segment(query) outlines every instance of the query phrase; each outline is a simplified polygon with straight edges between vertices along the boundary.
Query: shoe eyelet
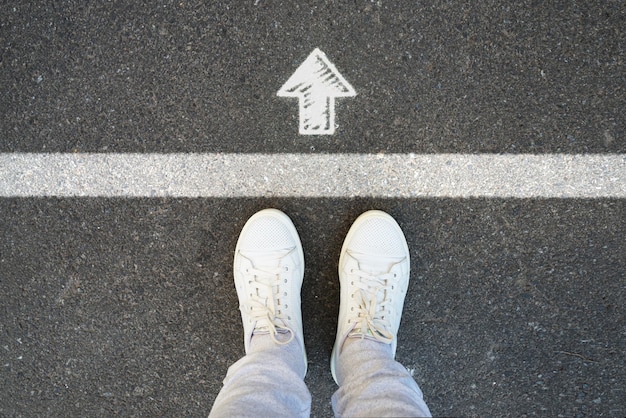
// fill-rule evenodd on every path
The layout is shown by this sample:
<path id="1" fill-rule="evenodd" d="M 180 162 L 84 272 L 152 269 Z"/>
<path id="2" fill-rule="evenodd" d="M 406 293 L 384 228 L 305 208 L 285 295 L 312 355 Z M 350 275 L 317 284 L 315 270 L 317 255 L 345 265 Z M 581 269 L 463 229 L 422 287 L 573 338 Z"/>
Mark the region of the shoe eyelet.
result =
<path id="1" fill-rule="evenodd" d="M 284 283 L 287 283 L 289 281 L 286 279 L 284 279 Z"/>
<path id="2" fill-rule="evenodd" d="M 285 309 L 289 308 L 288 307 L 287 303 L 286 305 L 285 303 Z"/>
<path id="3" fill-rule="evenodd" d="M 283 292 L 285 293 L 282 295 L 286 297 L 287 296 L 287 292 Z"/>

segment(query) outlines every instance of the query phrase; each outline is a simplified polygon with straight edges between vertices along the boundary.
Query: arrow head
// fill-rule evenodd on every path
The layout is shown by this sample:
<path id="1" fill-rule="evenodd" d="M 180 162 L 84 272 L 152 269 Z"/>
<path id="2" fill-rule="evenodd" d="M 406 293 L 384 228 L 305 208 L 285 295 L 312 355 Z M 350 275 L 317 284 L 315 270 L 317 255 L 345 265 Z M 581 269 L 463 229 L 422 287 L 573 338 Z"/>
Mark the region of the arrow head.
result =
<path id="1" fill-rule="evenodd" d="M 281 97 L 302 97 L 308 90 L 313 89 L 328 97 L 351 97 L 356 95 L 356 91 L 345 79 L 319 48 L 316 48 L 296 70 L 276 94 Z"/>

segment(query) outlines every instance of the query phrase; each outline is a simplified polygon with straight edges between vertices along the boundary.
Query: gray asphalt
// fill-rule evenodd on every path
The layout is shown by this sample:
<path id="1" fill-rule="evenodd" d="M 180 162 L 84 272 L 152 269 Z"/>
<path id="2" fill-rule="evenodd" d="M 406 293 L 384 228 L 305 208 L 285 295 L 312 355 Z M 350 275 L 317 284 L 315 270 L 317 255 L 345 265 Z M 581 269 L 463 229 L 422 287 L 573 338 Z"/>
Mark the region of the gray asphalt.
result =
<path id="1" fill-rule="evenodd" d="M 343 237 L 358 214 L 373 207 L 391 212 L 403 228 L 412 253 L 412 277 L 400 332 L 397 358 L 411 370 L 435 416 L 626 416 L 625 199 L 397 198 L 97 198 L 0 198 L 0 416 L 206 416 L 228 367 L 243 354 L 242 332 L 231 271 L 234 244 L 246 219 L 259 209 L 275 206 L 289 214 L 301 234 L 307 265 L 302 296 L 309 364 L 306 380 L 313 395 L 313 416 L 330 416 L 330 396 L 335 389 L 328 365 L 335 332 L 339 293 L 336 265 Z M 623 1 L 583 2 L 408 1 L 316 2 L 289 1 L 179 2 L 2 2 L 0 14 L 0 153 L 43 152 L 169 153 L 173 152 L 308 153 L 626 153 L 624 38 L 626 7 Z M 358 93 L 355 98 L 337 99 L 337 132 L 331 136 L 298 136 L 297 101 L 275 96 L 279 88 L 316 46 L 323 50 Z"/>

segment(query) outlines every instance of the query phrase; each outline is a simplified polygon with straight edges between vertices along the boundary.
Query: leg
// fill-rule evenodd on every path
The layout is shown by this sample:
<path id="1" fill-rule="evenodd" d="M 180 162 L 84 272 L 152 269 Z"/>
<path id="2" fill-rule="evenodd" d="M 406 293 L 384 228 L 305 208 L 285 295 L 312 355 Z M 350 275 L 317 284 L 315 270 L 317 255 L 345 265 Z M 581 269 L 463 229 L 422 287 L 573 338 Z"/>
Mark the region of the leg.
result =
<path id="1" fill-rule="evenodd" d="M 408 416 L 429 416 L 430 412 L 423 399 L 422 392 L 415 381 L 404 367 L 393 358 L 389 345 L 367 339 L 350 339 L 346 340 L 336 367 L 337 378 L 340 383 L 340 387 L 335 393 L 332 400 L 333 408 L 338 416 L 393 416 L 397 417 Z"/>
<path id="2" fill-rule="evenodd" d="M 300 343 L 295 340 L 284 346 L 280 346 L 274 343 L 269 335 L 259 335 L 252 339 L 250 352 L 229 368 L 223 387 L 215 401 L 210 417 L 224 417 L 245 416 L 308 417 L 310 413 L 311 396 L 302 379 L 304 373 Z"/>
<path id="3" fill-rule="evenodd" d="M 310 395 L 303 381 L 307 367 L 302 328 L 300 292 L 304 269 L 304 257 L 299 237 L 290 219 L 283 213 L 274 209 L 266 209 L 252 216 L 243 228 L 235 250 L 234 269 L 235 285 L 237 290 L 244 329 L 244 343 L 246 356 L 230 367 L 221 390 L 213 406 L 210 417 L 243 416 L 308 416 L 310 412 Z"/>
<path id="4" fill-rule="evenodd" d="M 405 295 L 407 291 L 410 271 L 409 253 L 407 244 L 401 229 L 392 217 L 381 211 L 369 211 L 359 217 L 348 233 L 341 252 L 339 264 L 339 275 L 341 286 L 341 297 L 337 336 L 331 359 L 331 371 L 340 388 L 333 396 L 333 408 L 338 416 L 429 416 L 430 412 L 423 399 L 421 391 L 406 369 L 394 360 L 397 343 L 397 336 Z"/>

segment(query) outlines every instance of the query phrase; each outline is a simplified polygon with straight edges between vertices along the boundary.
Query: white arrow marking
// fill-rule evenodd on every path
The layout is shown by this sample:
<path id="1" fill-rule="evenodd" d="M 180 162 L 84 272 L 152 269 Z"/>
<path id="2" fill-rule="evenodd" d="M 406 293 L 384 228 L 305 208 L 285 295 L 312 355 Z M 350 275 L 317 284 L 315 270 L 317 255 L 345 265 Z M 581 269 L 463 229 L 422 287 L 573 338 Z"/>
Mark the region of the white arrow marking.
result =
<path id="1" fill-rule="evenodd" d="M 356 91 L 344 78 L 321 50 L 316 48 L 298 68 L 276 94 L 280 97 L 297 97 L 299 101 L 299 133 L 303 135 L 332 135 L 335 131 L 335 97 L 352 97 L 356 95 Z"/>

